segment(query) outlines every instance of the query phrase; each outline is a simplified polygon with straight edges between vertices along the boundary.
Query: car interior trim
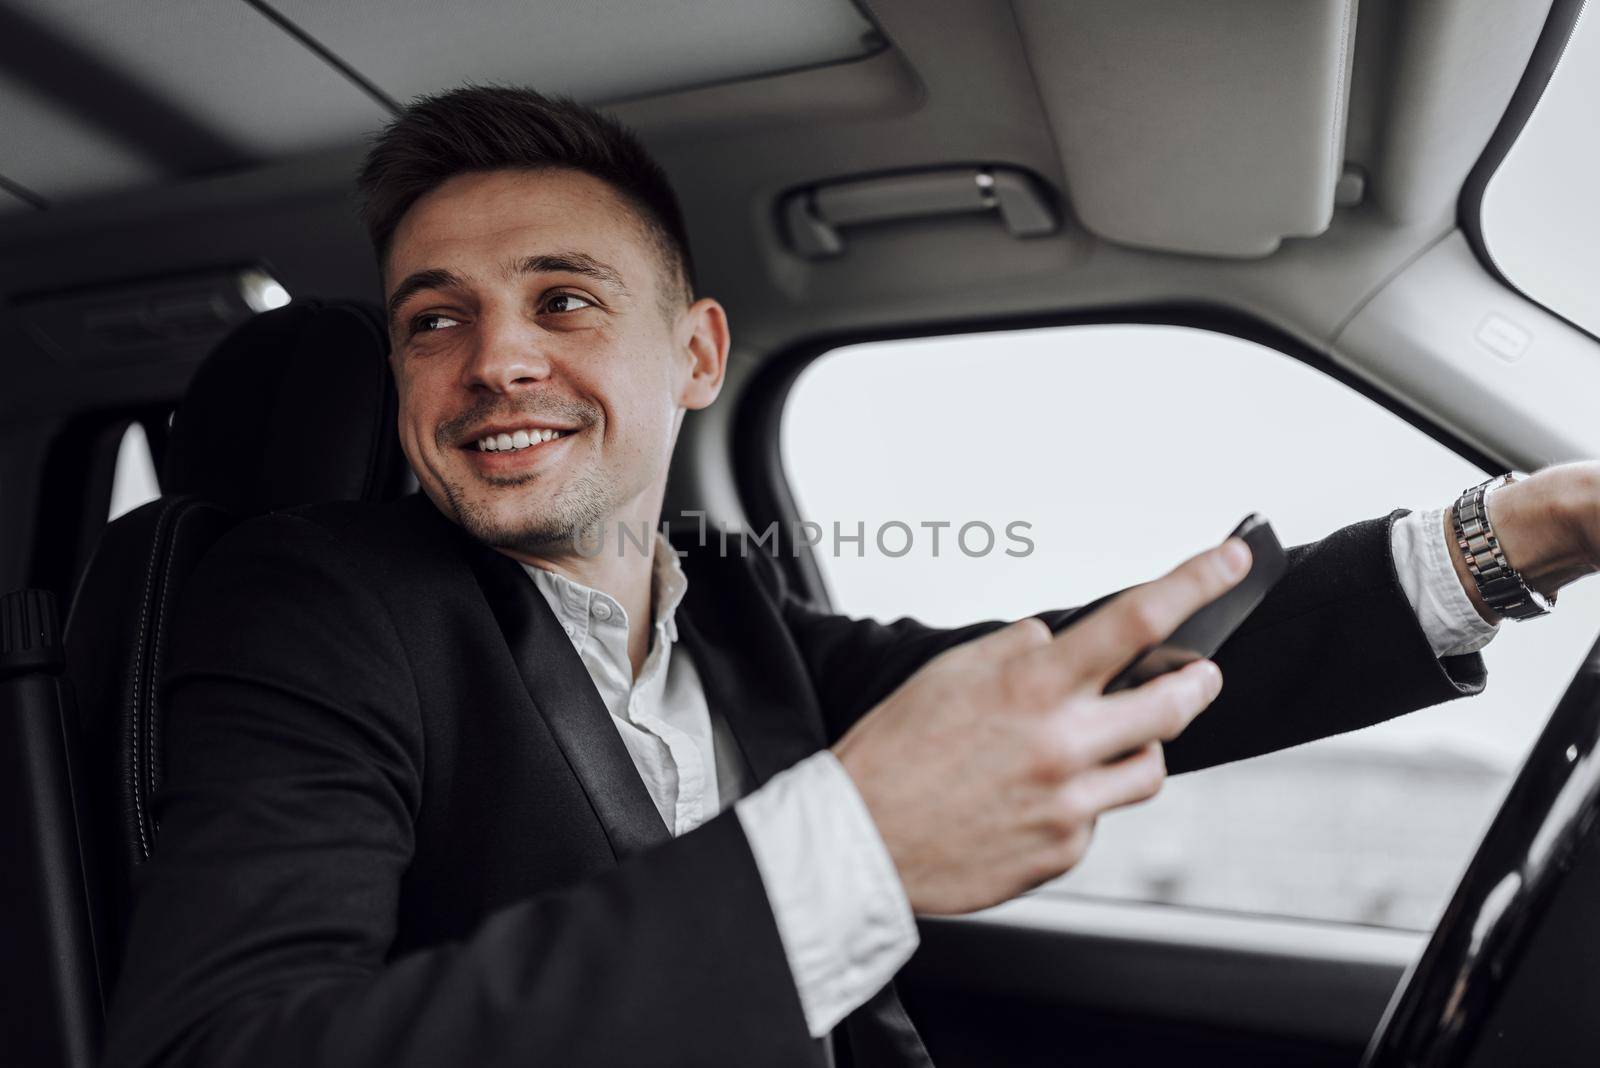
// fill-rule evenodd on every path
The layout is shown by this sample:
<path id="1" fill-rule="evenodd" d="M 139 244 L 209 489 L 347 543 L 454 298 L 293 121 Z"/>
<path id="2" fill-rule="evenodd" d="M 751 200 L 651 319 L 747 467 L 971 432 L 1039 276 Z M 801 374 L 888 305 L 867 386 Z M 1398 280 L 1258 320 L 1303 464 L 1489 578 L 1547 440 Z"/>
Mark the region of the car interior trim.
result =
<path id="1" fill-rule="evenodd" d="M 1534 303 L 1541 303 L 1517 286 L 1499 267 L 1488 247 L 1483 230 L 1483 201 L 1488 186 L 1530 119 L 1564 54 L 1587 0 L 1555 0 L 1526 69 L 1501 119 L 1462 187 L 1457 209 L 1457 222 L 1472 252 L 1484 269 L 1501 284 Z M 1600 338 L 1570 319 L 1546 308 L 1550 312 L 1596 340 Z"/>

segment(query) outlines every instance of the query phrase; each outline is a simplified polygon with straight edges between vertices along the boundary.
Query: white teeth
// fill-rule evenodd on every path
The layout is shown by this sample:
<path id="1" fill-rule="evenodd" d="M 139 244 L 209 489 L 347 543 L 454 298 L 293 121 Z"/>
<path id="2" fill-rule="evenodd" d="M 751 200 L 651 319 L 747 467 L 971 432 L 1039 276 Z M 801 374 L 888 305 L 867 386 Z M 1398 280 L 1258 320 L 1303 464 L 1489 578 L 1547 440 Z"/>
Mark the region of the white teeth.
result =
<path id="1" fill-rule="evenodd" d="M 510 434 L 489 435 L 478 440 L 477 445 L 480 451 L 496 451 L 519 450 L 540 443 L 552 440 L 561 436 L 563 432 L 546 428 L 522 429 Z"/>

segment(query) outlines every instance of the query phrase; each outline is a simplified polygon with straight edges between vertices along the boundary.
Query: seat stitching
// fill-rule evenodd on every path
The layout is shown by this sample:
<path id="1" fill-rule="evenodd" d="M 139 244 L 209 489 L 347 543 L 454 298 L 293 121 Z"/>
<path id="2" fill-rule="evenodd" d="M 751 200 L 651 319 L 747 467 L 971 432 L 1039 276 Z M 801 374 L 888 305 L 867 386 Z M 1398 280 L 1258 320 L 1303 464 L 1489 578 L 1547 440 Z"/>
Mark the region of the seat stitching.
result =
<path id="1" fill-rule="evenodd" d="M 140 698 L 146 640 L 155 570 L 164 528 L 169 515 L 182 498 L 174 498 L 165 505 L 158 517 L 145 577 L 138 634 L 133 662 L 133 682 L 130 717 L 132 722 L 131 739 L 133 750 L 130 772 L 140 850 L 144 858 L 148 859 L 150 851 L 139 781 L 140 751 Z"/>
<path id="2" fill-rule="evenodd" d="M 182 512 L 175 520 L 172 534 L 168 544 L 167 559 L 163 576 L 160 601 L 153 623 L 154 631 L 151 666 L 152 681 L 147 691 L 148 710 L 144 719 L 145 741 L 146 791 L 153 798 L 159 784 L 160 752 L 158 745 L 159 724 L 158 687 L 164 636 L 166 632 L 167 604 L 173 571 L 184 520 L 202 512 L 206 506 L 200 505 Z M 159 830 L 159 824 L 152 810 L 150 821 L 152 839 Z"/>

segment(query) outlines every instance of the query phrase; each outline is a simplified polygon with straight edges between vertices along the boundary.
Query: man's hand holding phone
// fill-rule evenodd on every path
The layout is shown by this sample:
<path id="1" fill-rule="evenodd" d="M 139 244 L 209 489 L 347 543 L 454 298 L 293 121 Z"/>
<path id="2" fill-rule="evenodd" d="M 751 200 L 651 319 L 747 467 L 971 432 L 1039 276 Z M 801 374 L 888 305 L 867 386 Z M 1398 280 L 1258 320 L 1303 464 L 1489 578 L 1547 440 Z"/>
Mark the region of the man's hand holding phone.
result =
<path id="1" fill-rule="evenodd" d="M 1129 589 L 1054 636 L 1040 619 L 1028 618 L 940 654 L 858 722 L 833 748 L 864 800 L 895 863 L 913 910 L 923 914 L 962 913 L 997 904 L 1069 870 L 1083 856 L 1100 813 L 1153 797 L 1166 777 L 1161 742 L 1177 737 L 1221 691 L 1221 671 L 1206 658 L 1110 695 L 1103 691 L 1141 652 L 1158 646 L 1191 617 L 1232 588 L 1250 571 L 1251 551 L 1242 538 L 1232 537 L 1150 582 Z"/>

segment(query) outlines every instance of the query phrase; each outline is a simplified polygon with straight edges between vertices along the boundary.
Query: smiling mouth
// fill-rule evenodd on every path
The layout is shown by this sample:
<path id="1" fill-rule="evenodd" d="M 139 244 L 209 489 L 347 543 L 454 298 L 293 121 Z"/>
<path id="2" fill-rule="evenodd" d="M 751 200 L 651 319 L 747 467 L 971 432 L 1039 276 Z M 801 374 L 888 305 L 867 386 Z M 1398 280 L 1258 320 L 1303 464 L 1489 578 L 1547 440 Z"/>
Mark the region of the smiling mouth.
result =
<path id="1" fill-rule="evenodd" d="M 528 427 L 509 432 L 490 434 L 463 444 L 460 448 L 485 452 L 512 452 L 524 450 L 546 442 L 569 436 L 575 431 L 549 428 Z"/>

